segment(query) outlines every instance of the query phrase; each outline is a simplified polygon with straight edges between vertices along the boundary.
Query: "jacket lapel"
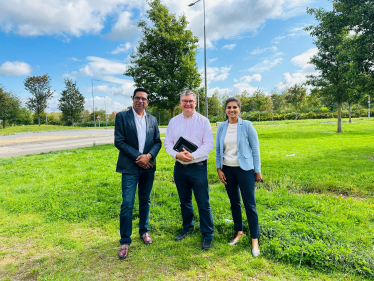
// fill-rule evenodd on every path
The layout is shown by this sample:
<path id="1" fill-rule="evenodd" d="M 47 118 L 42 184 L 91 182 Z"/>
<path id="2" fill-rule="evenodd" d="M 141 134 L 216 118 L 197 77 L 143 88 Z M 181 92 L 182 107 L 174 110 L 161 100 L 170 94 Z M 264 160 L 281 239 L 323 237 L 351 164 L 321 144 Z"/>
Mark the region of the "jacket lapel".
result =
<path id="1" fill-rule="evenodd" d="M 134 131 L 135 132 L 135 136 L 136 136 L 138 142 L 138 137 L 137 130 L 135 122 L 135 118 L 134 116 L 133 109 L 129 109 L 131 110 L 128 110 L 128 118 L 130 125 Z"/>
<path id="2" fill-rule="evenodd" d="M 224 141 L 226 134 L 228 126 L 228 121 L 229 120 L 225 121 L 225 126 L 223 126 L 222 131 L 220 135 L 220 144 L 223 144 L 220 147 L 220 151 L 223 158 L 223 153 Z"/>
<path id="3" fill-rule="evenodd" d="M 243 120 L 240 118 L 238 118 L 237 134 L 237 152 L 239 152 L 239 149 L 241 137 L 241 133 L 243 125 Z"/>
<path id="4" fill-rule="evenodd" d="M 146 134 L 145 143 L 147 143 L 148 135 L 150 127 L 149 120 L 149 114 L 146 114 L 145 118 L 146 126 Z"/>

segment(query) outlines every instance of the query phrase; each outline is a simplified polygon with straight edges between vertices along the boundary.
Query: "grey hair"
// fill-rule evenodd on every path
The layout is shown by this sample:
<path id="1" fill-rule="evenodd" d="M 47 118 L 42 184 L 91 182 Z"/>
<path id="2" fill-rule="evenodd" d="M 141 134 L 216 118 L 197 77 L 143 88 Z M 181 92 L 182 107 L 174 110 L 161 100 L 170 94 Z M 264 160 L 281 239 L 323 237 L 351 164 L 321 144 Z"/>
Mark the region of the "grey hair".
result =
<path id="1" fill-rule="evenodd" d="M 240 100 L 236 97 L 230 97 L 226 100 L 225 105 L 225 110 L 226 110 L 228 103 L 232 102 L 236 102 L 240 110 L 241 108 L 241 104 Z M 227 113 L 226 115 L 225 113 L 226 117 L 226 121 L 228 118 Z"/>
<path id="2" fill-rule="evenodd" d="M 182 99 L 182 97 L 185 96 L 193 94 L 192 95 L 194 96 L 195 102 L 196 100 L 196 95 L 192 90 L 188 89 L 186 91 L 185 89 L 182 93 L 181 91 L 180 98 L 181 101 Z"/>

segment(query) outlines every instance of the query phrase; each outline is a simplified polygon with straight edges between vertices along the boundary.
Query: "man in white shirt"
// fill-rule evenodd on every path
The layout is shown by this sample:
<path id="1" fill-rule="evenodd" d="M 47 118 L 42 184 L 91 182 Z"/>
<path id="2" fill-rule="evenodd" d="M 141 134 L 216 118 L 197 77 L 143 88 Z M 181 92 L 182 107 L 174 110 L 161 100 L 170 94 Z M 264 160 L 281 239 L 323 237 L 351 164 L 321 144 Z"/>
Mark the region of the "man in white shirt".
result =
<path id="1" fill-rule="evenodd" d="M 211 126 L 209 120 L 195 111 L 196 105 L 196 94 L 190 90 L 186 90 L 181 95 L 181 99 L 180 104 L 182 108 L 182 113 L 170 120 L 166 133 L 166 137 L 164 141 L 166 152 L 176 160 L 174 170 L 174 180 L 176 184 L 179 196 L 183 222 L 183 226 L 182 233 L 175 237 L 175 241 L 180 241 L 194 228 L 193 221 L 192 190 L 198 206 L 200 219 L 200 229 L 204 239 L 202 246 L 203 249 L 208 249 L 212 245 L 213 233 L 214 229 L 212 216 L 209 199 L 209 193 L 207 171 L 207 163 L 208 155 L 212 150 L 214 146 L 214 141 Z M 195 144 L 198 148 L 195 152 L 191 153 L 185 150 L 182 152 L 174 152 L 173 147 L 180 137 L 182 137 Z"/>
<path id="2" fill-rule="evenodd" d="M 154 174 L 156 169 L 155 162 L 156 157 L 161 147 L 161 141 L 157 121 L 155 117 L 145 112 L 145 109 L 150 101 L 148 100 L 149 92 L 143 88 L 137 88 L 134 92 L 132 109 L 117 114 L 115 124 L 115 145 L 119 151 L 116 171 L 122 173 L 122 202 L 120 216 L 120 231 L 121 237 L 120 241 L 121 246 L 118 253 L 118 257 L 122 259 L 126 258 L 128 254 L 128 249 L 131 243 L 132 225 L 132 216 L 135 198 L 135 192 L 138 185 L 139 209 L 139 231 L 140 237 L 145 244 L 151 244 L 152 240 L 148 232 L 149 211 L 150 207 L 150 196 L 154 179 Z"/>

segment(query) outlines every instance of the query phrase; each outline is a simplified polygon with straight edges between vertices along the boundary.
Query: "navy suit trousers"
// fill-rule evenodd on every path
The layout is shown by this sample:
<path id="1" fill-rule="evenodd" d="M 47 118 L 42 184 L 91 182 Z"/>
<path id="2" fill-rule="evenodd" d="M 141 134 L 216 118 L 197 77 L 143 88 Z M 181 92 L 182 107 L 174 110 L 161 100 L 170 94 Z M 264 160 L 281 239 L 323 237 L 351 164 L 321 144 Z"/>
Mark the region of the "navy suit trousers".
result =
<path id="1" fill-rule="evenodd" d="M 200 229 L 204 239 L 212 239 L 214 230 L 213 221 L 209 199 L 209 193 L 207 173 L 207 162 L 203 161 L 200 166 L 195 164 L 189 165 L 183 165 L 178 162 L 176 162 L 174 169 L 174 180 L 178 190 L 183 222 L 183 228 L 182 232 L 186 233 L 194 227 L 193 220 L 194 214 L 192 202 L 192 192 L 193 190 L 198 207 L 200 219 Z"/>
<path id="2" fill-rule="evenodd" d="M 146 172 L 141 168 L 139 167 L 139 172 L 136 174 L 122 174 L 122 202 L 120 214 L 120 232 L 121 238 L 119 241 L 121 245 L 125 244 L 130 245 L 132 240 L 131 241 L 132 227 L 132 218 L 134 205 L 135 201 L 135 196 L 136 188 L 138 185 L 139 212 L 139 234 L 142 235 L 149 231 L 148 225 L 149 219 L 149 212 L 151 203 L 150 198 L 152 188 L 154 179 L 154 172 Z"/>
<path id="3" fill-rule="evenodd" d="M 245 171 L 239 167 L 232 167 L 224 165 L 222 170 L 226 178 L 226 190 L 230 199 L 232 215 L 234 223 L 234 227 L 235 231 L 242 231 L 243 229 L 242 215 L 240 197 L 241 192 L 243 202 L 245 207 L 247 218 L 248 223 L 252 240 L 260 237 L 258 218 L 255 199 L 255 181 L 254 170 Z"/>

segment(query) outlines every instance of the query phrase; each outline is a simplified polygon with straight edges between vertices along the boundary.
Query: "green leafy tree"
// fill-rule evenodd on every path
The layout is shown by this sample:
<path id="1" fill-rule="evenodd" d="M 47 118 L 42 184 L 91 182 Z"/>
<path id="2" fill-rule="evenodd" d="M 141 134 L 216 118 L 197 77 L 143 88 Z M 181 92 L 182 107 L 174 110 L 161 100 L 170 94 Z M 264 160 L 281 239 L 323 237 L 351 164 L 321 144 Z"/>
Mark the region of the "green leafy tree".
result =
<path id="1" fill-rule="evenodd" d="M 4 87 L 0 84 L 0 119 L 2 120 L 3 128 L 5 128 L 5 122 L 11 119 L 16 118 L 19 113 L 21 104 L 21 102 L 19 98 L 10 92 L 6 91 Z"/>
<path id="2" fill-rule="evenodd" d="M 307 13 L 314 15 L 318 23 L 318 25 L 307 27 L 306 30 L 310 31 L 310 35 L 317 38 L 315 42 L 318 49 L 318 53 L 312 57 L 311 62 L 319 72 L 319 74 L 308 76 L 307 84 L 311 85 L 318 88 L 319 94 L 336 103 L 338 115 L 337 118 L 337 132 L 342 133 L 341 124 L 341 114 L 342 104 L 348 100 L 348 96 L 347 75 L 350 68 L 349 60 L 350 62 L 349 54 L 344 47 L 344 41 L 348 34 L 346 30 L 342 30 L 334 21 L 334 11 L 330 11 L 328 12 L 322 9 L 308 9 Z"/>
<path id="3" fill-rule="evenodd" d="M 265 111 L 266 110 L 271 110 L 272 106 L 271 96 L 266 96 L 264 92 L 259 88 L 252 94 L 252 97 L 254 108 L 257 112 L 258 110 L 259 118 L 259 122 L 261 119 L 261 112 Z"/>
<path id="4" fill-rule="evenodd" d="M 84 105 L 85 99 L 76 86 L 76 82 L 70 79 L 65 79 L 64 83 L 66 88 L 62 91 L 58 106 L 59 110 L 61 110 L 63 119 L 67 122 L 71 122 L 72 126 L 74 126 L 74 120 L 80 120 L 82 117 L 82 113 L 84 109 Z"/>
<path id="5" fill-rule="evenodd" d="M 296 111 L 296 115 L 295 119 L 297 119 L 297 114 L 300 104 L 302 103 L 306 96 L 306 88 L 300 85 L 296 84 L 295 85 L 289 88 L 285 97 L 287 102 L 291 104 L 292 104 Z"/>
<path id="6" fill-rule="evenodd" d="M 240 94 L 236 95 L 236 97 L 240 100 L 241 104 L 241 111 L 244 112 L 249 112 L 253 110 L 253 102 L 249 93 L 245 90 Z"/>
<path id="7" fill-rule="evenodd" d="M 47 103 L 48 99 L 52 97 L 53 93 L 50 88 L 51 88 L 50 84 L 51 78 L 46 74 L 42 76 L 30 76 L 24 81 L 24 85 L 26 89 L 34 96 L 30 97 L 26 103 L 28 109 L 36 113 L 38 117 L 38 124 L 40 127 L 40 115 L 47 107 Z"/>
<path id="8" fill-rule="evenodd" d="M 213 97 L 208 97 L 208 110 L 209 114 L 213 116 L 217 115 L 222 114 L 222 107 L 219 98 L 219 92 L 217 89 L 212 96 Z"/>
<path id="9" fill-rule="evenodd" d="M 160 0 L 148 1 L 150 8 L 147 12 L 147 17 L 154 27 L 148 26 L 147 21 L 139 21 L 138 26 L 142 29 L 143 36 L 136 51 L 131 56 L 131 66 L 126 70 L 124 74 L 133 78 L 136 85 L 148 88 L 152 94 L 149 96 L 150 102 L 155 104 L 158 108 L 170 110 L 171 116 L 174 116 L 175 109 L 179 104 L 180 98 L 179 94 L 186 88 L 195 89 L 200 85 L 201 79 L 195 58 L 197 49 L 198 38 L 192 34 L 192 32 L 186 28 L 188 23 L 184 15 L 177 18 L 174 14 L 170 14 L 166 6 L 161 4 Z"/>

